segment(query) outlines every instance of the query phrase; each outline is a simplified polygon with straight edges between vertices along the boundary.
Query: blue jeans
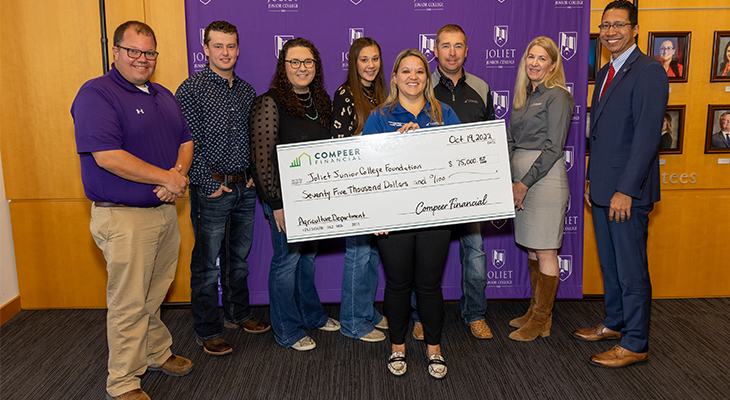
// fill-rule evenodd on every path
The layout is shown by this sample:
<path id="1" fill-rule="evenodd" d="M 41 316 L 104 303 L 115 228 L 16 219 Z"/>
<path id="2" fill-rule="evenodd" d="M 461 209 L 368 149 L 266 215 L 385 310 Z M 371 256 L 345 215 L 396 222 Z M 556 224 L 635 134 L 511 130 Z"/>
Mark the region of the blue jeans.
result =
<path id="1" fill-rule="evenodd" d="M 324 313 L 314 282 L 315 268 L 314 262 L 318 245 L 318 241 L 287 243 L 286 233 L 278 231 L 272 209 L 268 204 L 264 204 L 264 212 L 270 223 L 272 242 L 274 254 L 271 261 L 269 279 L 270 314 L 271 322 L 277 343 L 289 348 L 308 334 L 302 329 L 313 329 L 325 326 L 329 318 Z"/>
<path id="2" fill-rule="evenodd" d="M 378 283 L 378 267 L 380 260 L 378 251 L 376 246 L 371 246 L 373 235 L 359 235 L 346 238 L 345 256 L 342 283 L 340 318 L 341 328 L 340 332 L 349 337 L 359 339 L 374 330 L 374 325 L 380 323 L 384 317 L 373 306 Z"/>
<path id="3" fill-rule="evenodd" d="M 256 192 L 255 188 L 246 188 L 246 182 L 228 184 L 232 192 L 213 198 L 202 195 L 198 187 L 190 184 L 191 217 L 195 240 L 191 261 L 191 302 L 194 315 L 194 325 L 197 336 L 200 340 L 209 340 L 222 336 L 222 327 L 218 306 L 219 302 L 218 282 L 219 275 L 222 288 L 222 301 L 225 321 L 233 323 L 241 323 L 251 318 L 247 280 L 249 272 L 246 259 L 250 251 L 253 233 Z M 220 268 L 216 267 L 216 259 L 220 254 Z"/>
<path id="4" fill-rule="evenodd" d="M 460 299 L 460 306 L 462 322 L 468 325 L 479 320 L 484 320 L 487 307 L 487 302 L 485 294 L 485 289 L 487 284 L 486 257 L 483 250 L 482 221 L 455 226 L 459 233 L 460 249 L 460 260 L 462 268 L 462 295 Z M 413 292 L 411 299 L 412 307 L 417 310 L 415 292 Z M 414 311 L 413 316 L 414 322 L 421 323 L 418 312 Z"/>

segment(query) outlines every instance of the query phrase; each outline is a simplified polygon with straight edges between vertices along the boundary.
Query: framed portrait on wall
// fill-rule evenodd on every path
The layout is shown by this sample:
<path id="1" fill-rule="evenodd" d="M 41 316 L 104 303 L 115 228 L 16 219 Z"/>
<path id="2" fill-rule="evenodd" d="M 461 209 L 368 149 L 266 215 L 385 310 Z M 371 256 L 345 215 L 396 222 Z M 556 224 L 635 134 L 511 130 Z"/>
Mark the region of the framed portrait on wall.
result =
<path id="1" fill-rule="evenodd" d="M 669 82 L 687 82 L 689 70 L 691 32 L 649 32 L 649 55 L 662 64 L 669 78 Z"/>
<path id="2" fill-rule="evenodd" d="M 591 83 L 595 83 L 595 77 L 597 73 L 601 67 L 601 50 L 602 46 L 599 38 L 599 34 L 590 34 L 589 45 L 589 57 L 588 80 L 589 84 Z"/>
<path id="3" fill-rule="evenodd" d="M 665 116 L 662 131 L 659 154 L 681 154 L 683 145 L 685 113 L 686 107 L 685 105 L 668 105 Z"/>
<path id="4" fill-rule="evenodd" d="M 714 41 L 712 63 L 711 82 L 730 82 L 730 31 L 714 31 Z"/>
<path id="5" fill-rule="evenodd" d="M 708 118 L 706 136 L 706 140 L 705 153 L 730 153 L 730 103 L 723 105 L 708 105 Z"/>

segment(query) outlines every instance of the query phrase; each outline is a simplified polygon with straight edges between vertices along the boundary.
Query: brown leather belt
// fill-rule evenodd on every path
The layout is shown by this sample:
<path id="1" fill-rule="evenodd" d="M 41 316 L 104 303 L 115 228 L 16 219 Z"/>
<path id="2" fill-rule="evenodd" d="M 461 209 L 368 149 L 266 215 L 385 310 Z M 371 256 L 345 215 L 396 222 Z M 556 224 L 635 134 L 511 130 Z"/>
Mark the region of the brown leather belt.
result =
<path id="1" fill-rule="evenodd" d="M 231 175 L 226 175 L 218 173 L 212 173 L 213 178 L 218 181 L 226 183 L 230 183 L 247 182 L 251 177 L 249 171 L 245 171 L 240 173 Z"/>

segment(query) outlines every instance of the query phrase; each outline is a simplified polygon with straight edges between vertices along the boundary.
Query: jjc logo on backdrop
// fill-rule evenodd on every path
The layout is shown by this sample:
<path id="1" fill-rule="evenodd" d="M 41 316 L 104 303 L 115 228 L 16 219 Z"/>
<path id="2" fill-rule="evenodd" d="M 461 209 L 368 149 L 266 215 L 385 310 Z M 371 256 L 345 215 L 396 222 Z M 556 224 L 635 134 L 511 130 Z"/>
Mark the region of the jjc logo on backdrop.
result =
<path id="1" fill-rule="evenodd" d="M 501 26 L 495 26 L 494 29 L 494 42 L 500 47 L 502 47 L 507 43 L 508 39 L 508 26 L 504 25 L 499 25 Z"/>
<path id="2" fill-rule="evenodd" d="M 578 36 L 577 32 L 560 32 L 560 49 L 562 57 L 567 61 L 571 59 L 576 53 L 577 37 Z"/>
<path id="3" fill-rule="evenodd" d="M 419 34 L 419 49 L 426 57 L 429 63 L 430 63 L 435 59 L 435 55 L 433 51 L 435 44 L 436 34 Z"/>
<path id="4" fill-rule="evenodd" d="M 470 52 L 464 66 L 467 72 L 485 80 L 491 88 L 497 118 L 509 120 L 514 86 L 520 59 L 528 43 L 537 36 L 548 36 L 558 44 L 571 92 L 577 105 L 587 104 L 588 37 L 590 30 L 590 8 L 585 0 L 536 0 L 540 7 L 525 6 L 530 2 L 507 0 L 338 0 L 328 1 L 306 0 L 185 0 L 189 70 L 191 74 L 205 67 L 200 29 L 215 20 L 225 19 L 237 26 L 242 41 L 236 74 L 251 83 L 259 95 L 267 91 L 276 67 L 276 58 L 285 42 L 296 37 L 306 38 L 316 44 L 321 56 L 326 88 L 330 94 L 346 80 L 347 54 L 353 40 L 367 36 L 377 40 L 382 49 L 382 67 L 388 82 L 395 57 L 404 49 L 417 48 L 426 54 L 433 71 L 436 61 L 433 52 L 436 31 L 446 23 L 456 23 L 466 30 Z M 577 298 L 582 296 L 583 207 L 578 205 L 583 197 L 585 158 L 575 150 L 585 148 L 585 107 L 576 106 L 564 153 L 571 197 L 577 202 L 566 217 L 565 236 L 560 251 L 564 280 L 557 295 L 561 298 Z M 493 221 L 485 225 L 484 250 L 491 255 L 493 249 L 503 250 L 504 264 L 499 270 L 487 259 L 487 271 L 496 277 L 487 287 L 488 298 L 514 298 L 529 295 L 529 277 L 522 271 L 527 264 L 526 253 L 515 245 L 510 221 Z M 338 302 L 343 249 L 334 244 L 322 244 L 332 248 L 317 257 L 318 285 L 323 302 Z M 450 248 L 443 284 L 445 297 L 452 300 L 460 297 L 460 269 L 458 241 L 453 241 Z M 266 304 L 268 300 L 266 267 L 250 270 L 251 304 Z M 268 265 L 271 252 L 265 245 L 253 247 L 248 260 L 256 265 Z M 258 203 L 254 237 L 267 238 L 271 233 Z M 382 24 L 384 13 L 398 16 L 398 24 Z M 269 52 L 274 41 L 274 58 Z M 305 157 L 300 160 L 303 165 L 308 163 Z M 524 21 L 540 21 L 525 25 Z"/>
<path id="5" fill-rule="evenodd" d="M 512 100 L 510 97 L 510 90 L 492 90 L 494 108 L 496 117 L 500 119 L 506 118 L 506 116 L 510 109 L 510 105 Z"/>
<path id="6" fill-rule="evenodd" d="M 282 49 L 285 43 L 289 40 L 294 39 L 294 35 L 274 35 L 275 55 L 276 58 L 278 59 L 280 52 Z"/>

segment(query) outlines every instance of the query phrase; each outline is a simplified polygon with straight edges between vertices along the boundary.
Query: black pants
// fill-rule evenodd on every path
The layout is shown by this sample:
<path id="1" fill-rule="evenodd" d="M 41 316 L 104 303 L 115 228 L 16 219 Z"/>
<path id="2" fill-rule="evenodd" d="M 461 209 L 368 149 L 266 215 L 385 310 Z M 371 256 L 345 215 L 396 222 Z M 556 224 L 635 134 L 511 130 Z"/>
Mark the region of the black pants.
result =
<path id="1" fill-rule="evenodd" d="M 411 291 L 415 287 L 418 306 L 418 312 L 423 324 L 426 343 L 430 345 L 440 345 L 444 313 L 444 307 L 441 283 L 449 242 L 451 230 L 447 228 L 431 228 L 402 231 L 378 236 L 377 241 L 386 276 L 386 284 L 384 300 L 384 309 L 389 326 L 391 344 L 404 344 L 411 308 L 410 303 Z"/>

